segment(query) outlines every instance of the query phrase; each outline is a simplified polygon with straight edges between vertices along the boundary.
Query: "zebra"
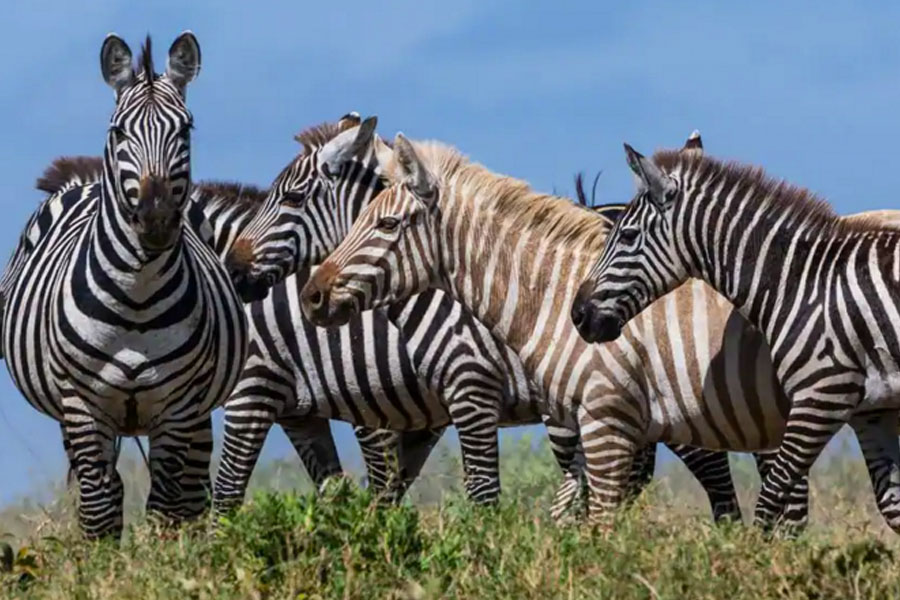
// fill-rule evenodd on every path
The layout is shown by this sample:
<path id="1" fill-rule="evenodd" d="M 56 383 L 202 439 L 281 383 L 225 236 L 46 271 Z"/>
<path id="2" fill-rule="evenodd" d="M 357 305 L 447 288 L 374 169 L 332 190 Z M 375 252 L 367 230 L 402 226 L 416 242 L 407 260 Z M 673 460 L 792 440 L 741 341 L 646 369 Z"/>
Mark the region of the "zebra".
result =
<path id="1" fill-rule="evenodd" d="M 790 403 L 776 457 L 765 477 L 755 510 L 755 523 L 769 530 L 776 525 L 795 484 L 805 476 L 830 438 L 845 423 L 857 433 L 881 514 L 892 529 L 900 532 L 900 449 L 897 436 L 897 412 L 900 407 L 900 314 L 896 311 L 900 295 L 900 231 L 878 218 L 839 219 L 828 204 L 805 189 L 769 178 L 759 167 L 661 151 L 649 160 L 625 144 L 627 160 L 639 183 L 636 195 L 610 235 L 610 241 L 587 276 L 572 305 L 572 317 L 586 340 L 615 340 L 625 325 L 644 307 L 692 276 L 707 282 L 734 305 L 736 311 L 761 332 L 770 347 L 775 374 Z"/>
<path id="2" fill-rule="evenodd" d="M 723 450 L 758 450 L 777 446 L 789 406 L 772 367 L 769 350 L 762 336 L 722 298 L 698 282 L 689 283 L 644 313 L 615 344 L 588 345 L 577 333 L 568 313 L 576 289 L 603 248 L 610 227 L 563 198 L 535 193 L 524 182 L 494 174 L 439 142 L 412 143 L 399 133 L 386 172 L 393 183 L 365 209 L 345 238 L 305 285 L 301 300 L 305 314 L 316 324 L 334 326 L 363 310 L 377 308 L 433 286 L 448 291 L 518 354 L 530 378 L 539 386 L 555 419 L 578 418 L 590 490 L 589 523 L 608 526 L 613 508 L 620 504 L 636 450 L 650 442 L 663 441 Z M 796 517 L 805 519 L 807 503 L 805 488 L 798 487 L 789 507 Z M 763 459 L 759 468 L 765 473 L 770 462 Z M 700 154 L 696 148 L 687 148 L 685 155 Z"/>
<path id="3" fill-rule="evenodd" d="M 104 40 L 100 55 L 102 77 L 115 91 L 116 103 L 107 136 L 101 181 L 87 185 L 71 185 L 42 204 L 10 260 L 2 289 L 4 304 L 2 331 L 3 352 L 13 381 L 33 407 L 60 422 L 64 446 L 80 490 L 79 522 L 88 538 L 122 534 L 122 481 L 115 467 L 116 436 L 146 434 L 150 439 L 151 488 L 146 508 L 173 521 L 196 516 L 207 507 L 210 487 L 209 462 L 212 445 L 210 411 L 224 402 L 235 385 L 247 351 L 246 323 L 241 304 L 227 273 L 209 247 L 202 222 L 196 226 L 183 216 L 191 182 L 189 141 L 192 118 L 184 102 L 186 87 L 200 71 L 200 48 L 194 35 L 186 30 L 170 46 L 165 74 L 154 73 L 149 35 L 136 68 L 128 44 L 112 33 Z"/>
<path id="4" fill-rule="evenodd" d="M 396 432 L 388 430 L 369 430 L 357 426 L 356 431 L 369 473 L 370 484 L 388 500 L 398 500 L 418 473 L 441 432 L 430 430 Z M 222 259 L 244 227 L 268 193 L 252 186 L 219 182 L 199 182 L 192 187 L 192 200 L 203 212 L 214 230 L 212 245 Z M 328 477 L 337 475 L 342 471 L 326 419 L 309 415 L 288 417 L 283 410 L 276 419 L 285 431 L 314 483 L 320 487 Z M 717 518 L 734 517 L 728 507 L 736 507 L 727 461 L 725 455 L 675 447 L 675 451 L 704 485 Z M 566 476 L 551 510 L 551 516 L 557 520 L 574 504 L 581 491 L 576 431 L 547 423 L 552 449 Z M 103 164 L 102 158 L 71 157 L 57 159 L 38 181 L 37 187 L 52 197 L 71 186 L 99 180 Z M 629 488 L 635 496 L 652 477 L 656 448 L 649 446 L 633 469 Z M 345 130 L 354 117 L 345 116 L 336 130 Z M 578 180 L 576 186 L 581 203 L 588 202 Z M 613 215 L 618 207 L 605 207 L 600 210 L 602 215 Z M 254 436 L 254 443 L 261 447 L 264 435 Z M 303 187 L 295 181 L 289 187 Z M 417 332 L 414 327 L 410 332 L 414 338 Z M 285 405 L 293 401 L 283 398 Z M 401 473 L 394 473 L 395 464 Z M 57 215 L 59 210 L 47 211 Z"/>
<path id="5" fill-rule="evenodd" d="M 302 379 L 306 388 L 306 414 L 337 417 L 359 425 L 374 408 L 378 426 L 397 426 L 396 413 L 408 412 L 400 426 L 408 430 L 416 414 L 435 430 L 453 421 L 459 426 L 468 493 L 475 501 L 493 501 L 499 492 L 496 426 L 540 422 L 543 400 L 535 395 L 514 352 L 500 343 L 445 293 L 430 291 L 381 311 L 363 315 L 338 330 L 316 331 L 303 319 L 297 295 L 307 277 L 303 274 L 289 279 L 249 313 L 254 339 L 267 340 L 264 350 L 251 350 L 246 374 L 226 408 L 226 442 L 222 468 L 215 487 L 224 507 L 239 502 L 272 418 L 298 402 L 291 392 Z M 323 125 L 298 135 L 305 150 L 283 170 L 273 184 L 267 202 L 256 210 L 253 222 L 233 229 L 241 234 L 227 236 L 232 250 L 224 255 L 233 276 L 252 290 L 259 279 L 269 283 L 321 259 L 340 241 L 358 214 L 384 186 L 377 172 L 377 154 L 386 148 L 353 112 L 335 126 Z M 716 518 L 739 516 L 726 455 L 683 447 L 672 448 L 705 486 Z M 575 427 L 550 420 L 546 423 L 552 449 L 565 475 L 550 512 L 558 519 L 579 493 L 581 472 Z M 399 330 L 385 351 L 396 355 L 393 370 L 382 366 L 366 371 L 364 387 L 376 389 L 391 381 L 383 393 L 347 394 L 341 379 L 359 377 L 362 348 L 378 348 L 384 331 Z M 396 432 L 355 429 L 372 478 L 386 488 L 385 439 L 396 445 Z M 412 451 L 408 439 L 416 432 L 406 431 L 402 459 L 403 485 L 394 491 L 397 498 L 421 467 L 437 437 L 423 433 L 423 442 Z M 656 448 L 649 446 L 633 469 L 628 490 L 632 496 L 651 478 Z M 355 134 L 340 124 L 350 120 L 361 126 Z M 602 219 L 622 208 L 609 206 L 598 213 Z M 324 388 L 312 395 L 309 382 L 319 382 Z M 369 138 L 374 147 L 368 154 L 362 147 Z M 324 358 L 332 356 L 331 372 Z M 219 220 L 206 211 L 214 225 Z M 297 359 L 303 347 L 309 353 Z M 316 400 L 327 396 L 328 404 Z"/>

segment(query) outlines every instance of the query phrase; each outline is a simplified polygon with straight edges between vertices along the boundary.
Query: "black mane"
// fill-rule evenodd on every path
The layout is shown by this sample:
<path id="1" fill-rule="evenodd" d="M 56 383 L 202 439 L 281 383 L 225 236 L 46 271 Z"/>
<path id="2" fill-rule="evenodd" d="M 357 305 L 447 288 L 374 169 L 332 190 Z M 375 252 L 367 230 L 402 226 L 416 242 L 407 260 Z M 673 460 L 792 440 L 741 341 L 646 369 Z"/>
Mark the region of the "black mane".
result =
<path id="1" fill-rule="evenodd" d="M 150 35 L 148 34 L 143 45 L 142 44 L 141 54 L 138 61 L 140 70 L 144 75 L 147 82 L 152 82 L 156 76 L 153 63 L 152 52 L 152 45 Z"/>

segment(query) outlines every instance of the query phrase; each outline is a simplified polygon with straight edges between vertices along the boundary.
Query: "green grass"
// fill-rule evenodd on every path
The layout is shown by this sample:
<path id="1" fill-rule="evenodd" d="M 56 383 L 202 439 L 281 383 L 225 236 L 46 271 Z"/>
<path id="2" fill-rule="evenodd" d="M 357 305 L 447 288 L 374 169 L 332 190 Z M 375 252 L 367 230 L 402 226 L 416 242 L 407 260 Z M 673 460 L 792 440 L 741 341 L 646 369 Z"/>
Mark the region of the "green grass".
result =
<path id="1" fill-rule="evenodd" d="M 384 508 L 350 482 L 336 482 L 321 496 L 287 490 L 308 485 L 289 462 L 269 464 L 256 475 L 254 497 L 239 513 L 218 522 L 207 519 L 176 530 L 166 530 L 140 516 L 136 494 L 131 501 L 128 531 L 122 543 L 86 543 L 80 539 L 70 498 L 64 495 L 48 506 L 0 515 L 0 531 L 17 529 L 7 540 L 12 554 L 2 557 L 9 568 L 0 577 L 0 597 L 49 598 L 700 598 L 736 600 L 746 598 L 900 598 L 900 545 L 875 512 L 865 472 L 856 456 L 836 458 L 816 466 L 813 481 L 813 524 L 798 541 L 768 540 L 757 530 L 740 524 L 712 526 L 701 490 L 678 465 L 672 465 L 634 506 L 621 512 L 611 533 L 593 532 L 577 526 L 555 526 L 545 514 L 557 478 L 546 447 L 526 440 L 503 449 L 504 498 L 497 508 L 472 507 L 460 496 L 458 457 L 445 446 L 436 455 L 404 506 Z M 733 467 L 747 515 L 758 480 L 748 460 L 737 460 Z"/>

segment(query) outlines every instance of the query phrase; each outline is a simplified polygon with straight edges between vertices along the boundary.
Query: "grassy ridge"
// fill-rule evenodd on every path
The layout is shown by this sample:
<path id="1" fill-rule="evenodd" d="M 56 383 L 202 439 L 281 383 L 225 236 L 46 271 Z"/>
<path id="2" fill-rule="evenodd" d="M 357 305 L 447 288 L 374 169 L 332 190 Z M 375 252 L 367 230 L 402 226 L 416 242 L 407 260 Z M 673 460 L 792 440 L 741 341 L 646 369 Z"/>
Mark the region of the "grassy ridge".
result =
<path id="1" fill-rule="evenodd" d="M 286 464 L 271 464 L 257 475 L 254 499 L 240 512 L 218 524 L 208 520 L 175 531 L 164 530 L 136 515 L 121 546 L 110 543 L 88 544 L 80 541 L 69 500 L 61 499 L 26 523 L 31 528 L 11 538 L 13 570 L 0 576 L 0 596 L 66 598 L 727 598 L 900 598 L 900 545 L 874 512 L 870 488 L 860 461 L 842 457 L 817 465 L 813 480 L 813 528 L 798 541 L 767 541 L 756 530 L 740 525 L 712 527 L 700 488 L 675 464 L 633 507 L 620 513 L 613 533 L 595 533 L 573 526 L 556 527 L 545 514 L 557 477 L 546 447 L 524 440 L 503 450 L 504 497 L 499 507 L 485 509 L 469 505 L 459 496 L 458 459 L 444 448 L 412 492 L 412 504 L 382 509 L 352 483 L 337 482 L 322 497 L 267 490 L 305 484 Z M 740 461 L 732 465 L 747 513 L 757 481 L 751 463 Z M 12 521 L 0 519 L 0 530 L 8 529 Z"/>

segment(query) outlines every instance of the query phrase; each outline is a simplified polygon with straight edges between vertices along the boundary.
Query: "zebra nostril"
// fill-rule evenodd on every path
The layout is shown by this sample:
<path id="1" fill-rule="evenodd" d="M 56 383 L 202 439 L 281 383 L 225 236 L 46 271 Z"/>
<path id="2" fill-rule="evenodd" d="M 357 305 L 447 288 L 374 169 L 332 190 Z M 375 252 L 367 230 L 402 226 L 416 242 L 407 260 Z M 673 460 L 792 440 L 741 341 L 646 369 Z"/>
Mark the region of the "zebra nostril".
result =
<path id="1" fill-rule="evenodd" d="M 227 253 L 224 263 L 226 270 L 232 278 L 244 275 L 246 275 L 249 270 L 246 263 L 240 260 L 232 253 Z"/>
<path id="2" fill-rule="evenodd" d="M 317 290 L 311 294 L 309 298 L 311 305 L 315 308 L 319 308 L 322 304 L 323 298 L 323 294 L 318 290 Z"/>
<path id="3" fill-rule="evenodd" d="M 584 321 L 585 313 L 584 303 L 577 299 L 573 306 L 571 312 L 571 316 L 572 320 L 576 327 L 580 327 Z"/>

